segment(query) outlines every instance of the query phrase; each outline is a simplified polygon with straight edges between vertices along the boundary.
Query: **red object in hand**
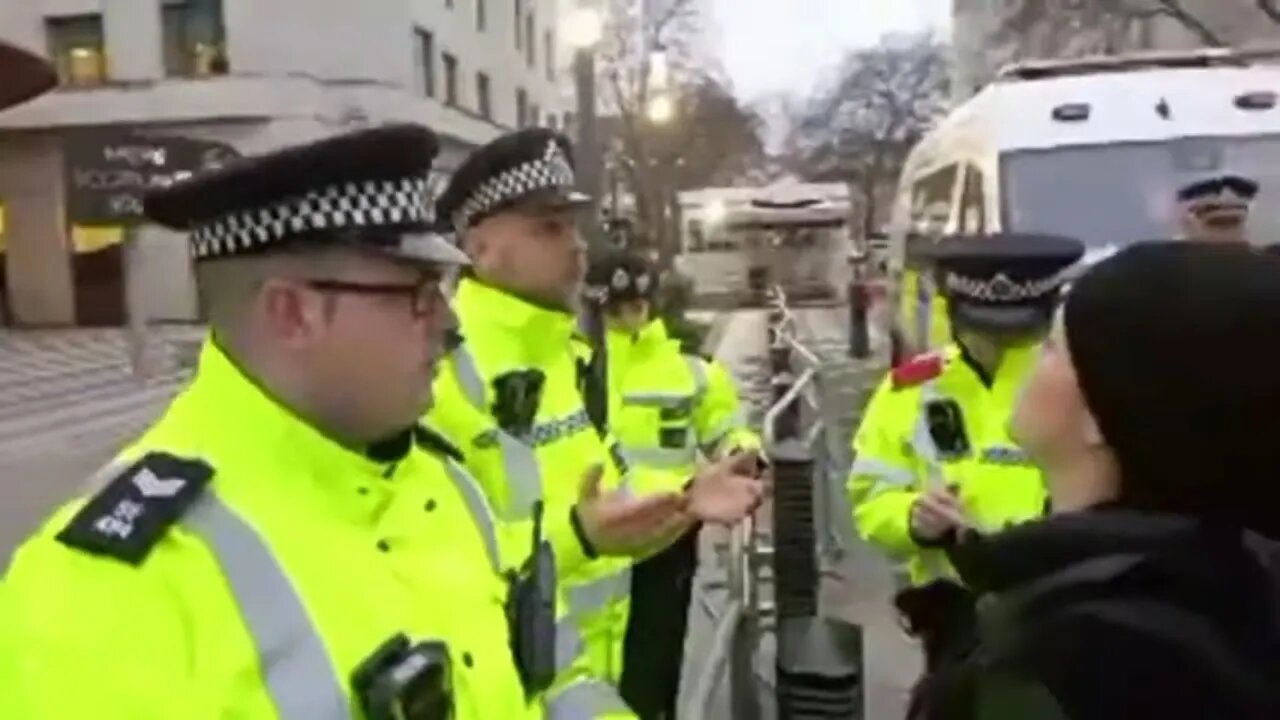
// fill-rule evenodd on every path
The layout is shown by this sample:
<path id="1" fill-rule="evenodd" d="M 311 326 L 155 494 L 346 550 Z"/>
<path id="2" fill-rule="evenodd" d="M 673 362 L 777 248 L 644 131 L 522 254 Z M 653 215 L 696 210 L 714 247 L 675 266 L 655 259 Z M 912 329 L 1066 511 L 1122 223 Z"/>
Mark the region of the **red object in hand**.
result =
<path id="1" fill-rule="evenodd" d="M 893 369 L 891 373 L 892 384 L 895 390 L 917 386 L 941 375 L 945 365 L 944 359 L 940 353 L 928 353 L 913 357 Z"/>

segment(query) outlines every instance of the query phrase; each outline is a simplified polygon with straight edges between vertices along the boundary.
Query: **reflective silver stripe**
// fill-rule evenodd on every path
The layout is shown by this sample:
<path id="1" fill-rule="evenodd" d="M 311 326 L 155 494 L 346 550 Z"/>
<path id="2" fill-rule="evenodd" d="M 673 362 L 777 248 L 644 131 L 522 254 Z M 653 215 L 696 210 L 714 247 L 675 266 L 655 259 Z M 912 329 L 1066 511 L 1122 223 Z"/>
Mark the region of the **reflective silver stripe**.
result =
<path id="1" fill-rule="evenodd" d="M 210 491 L 206 491 L 192 506 L 182 523 L 202 537 L 217 559 L 253 640 L 266 687 L 280 720 L 350 720 L 349 703 L 322 638 L 312 624 L 304 605 L 285 574 L 255 531 Z"/>
<path id="2" fill-rule="evenodd" d="M 540 470 L 535 449 L 505 431 L 498 430 L 497 439 L 501 455 L 508 491 L 508 497 L 502 512 L 503 519 L 509 521 L 522 520 L 531 517 L 535 503 L 542 498 L 542 487 Z"/>
<path id="3" fill-rule="evenodd" d="M 569 618 L 565 618 L 556 623 L 555 654 L 555 666 L 557 675 L 570 669 L 582 653 L 584 645 L 580 630 Z"/>
<path id="4" fill-rule="evenodd" d="M 945 489 L 947 484 L 936 445 L 928 428 L 925 406 L 930 402 L 941 398 L 933 379 L 921 386 L 921 403 L 912 440 L 912 444 L 918 456 L 925 462 L 927 471 L 926 488 L 933 489 Z M 924 550 L 919 553 L 922 567 L 927 576 L 926 581 L 948 577 L 945 560 L 940 551 Z"/>
<path id="5" fill-rule="evenodd" d="M 879 460 L 867 458 L 857 458 L 851 468 L 849 474 L 851 478 L 855 476 L 868 476 L 876 479 L 867 495 L 868 499 L 888 490 L 910 488 L 916 484 L 916 477 L 911 471 Z"/>
<path id="6" fill-rule="evenodd" d="M 445 469 L 465 501 L 472 516 L 477 529 L 482 535 L 492 568 L 496 574 L 501 575 L 503 570 L 499 542 L 491 508 L 485 496 L 468 471 L 451 458 L 446 458 L 444 463 Z"/>
<path id="7" fill-rule="evenodd" d="M 615 601 L 622 600 L 630 595 L 630 568 L 625 568 L 615 573 L 568 587 L 569 612 L 576 619 L 599 612 Z"/>
<path id="8" fill-rule="evenodd" d="M 684 355 L 683 357 L 689 369 L 694 381 L 694 398 L 695 404 L 699 401 L 706 392 L 708 387 L 708 380 L 703 358 L 690 355 Z"/>
<path id="9" fill-rule="evenodd" d="M 622 399 L 624 405 L 656 407 L 676 407 L 692 403 L 693 398 L 686 394 L 674 393 L 646 392 L 648 393 L 635 393 L 625 394 Z"/>
<path id="10" fill-rule="evenodd" d="M 624 450 L 625 458 L 632 464 L 650 468 L 667 469 L 678 469 L 696 463 L 697 453 L 696 449 L 692 447 L 677 449 L 645 447 L 647 448 L 628 448 Z"/>
<path id="11" fill-rule="evenodd" d="M 542 498 L 542 483 L 535 450 L 526 443 L 499 428 L 495 428 L 494 433 L 502 458 L 503 467 L 508 489 L 508 497 L 501 510 L 502 520 L 515 521 L 529 518 L 535 503 Z M 473 406 L 487 415 L 488 411 L 485 405 L 485 385 L 477 364 L 464 345 L 454 349 L 450 354 L 459 384 Z"/>
<path id="12" fill-rule="evenodd" d="M 460 345 L 450 353 L 458 383 L 470 402 L 478 409 L 485 410 L 485 384 L 476 362 L 464 345 Z"/>
<path id="13" fill-rule="evenodd" d="M 615 688 L 608 684 L 598 680 L 590 679 L 572 683 L 548 697 L 546 705 L 547 720 L 593 720 L 615 713 L 629 713 L 629 709 Z"/>

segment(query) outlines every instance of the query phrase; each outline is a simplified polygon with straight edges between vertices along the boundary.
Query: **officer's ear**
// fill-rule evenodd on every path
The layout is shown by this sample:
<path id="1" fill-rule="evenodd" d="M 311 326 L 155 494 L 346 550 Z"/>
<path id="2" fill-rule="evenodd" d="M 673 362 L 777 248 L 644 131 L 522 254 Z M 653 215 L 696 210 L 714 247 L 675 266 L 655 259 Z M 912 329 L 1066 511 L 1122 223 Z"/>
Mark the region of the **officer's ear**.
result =
<path id="1" fill-rule="evenodd" d="M 258 311 L 268 331 L 277 341 L 293 347 L 301 347 L 309 344 L 322 336 L 336 311 L 336 297 L 331 294 L 317 291 L 296 280 L 279 278 L 269 278 L 263 283 L 258 299 Z"/>

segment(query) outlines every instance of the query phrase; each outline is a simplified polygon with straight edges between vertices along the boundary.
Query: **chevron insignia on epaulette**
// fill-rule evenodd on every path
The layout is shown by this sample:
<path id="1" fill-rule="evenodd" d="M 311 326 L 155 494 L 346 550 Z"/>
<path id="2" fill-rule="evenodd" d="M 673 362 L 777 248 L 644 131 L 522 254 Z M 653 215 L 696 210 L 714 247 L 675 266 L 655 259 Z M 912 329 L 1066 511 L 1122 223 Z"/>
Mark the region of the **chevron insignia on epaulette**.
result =
<path id="1" fill-rule="evenodd" d="M 95 555 L 112 557 L 135 566 L 141 564 L 153 548 L 202 493 L 214 474 L 214 468 L 201 460 L 176 456 L 162 452 L 151 452 L 129 466 L 117 465 L 115 477 L 88 500 L 57 536 L 57 540 L 64 545 Z"/>
<path id="2" fill-rule="evenodd" d="M 915 356 L 903 362 L 891 371 L 892 386 L 895 390 L 914 387 L 936 378 L 941 375 L 945 367 L 945 359 L 941 353 L 932 352 Z"/>

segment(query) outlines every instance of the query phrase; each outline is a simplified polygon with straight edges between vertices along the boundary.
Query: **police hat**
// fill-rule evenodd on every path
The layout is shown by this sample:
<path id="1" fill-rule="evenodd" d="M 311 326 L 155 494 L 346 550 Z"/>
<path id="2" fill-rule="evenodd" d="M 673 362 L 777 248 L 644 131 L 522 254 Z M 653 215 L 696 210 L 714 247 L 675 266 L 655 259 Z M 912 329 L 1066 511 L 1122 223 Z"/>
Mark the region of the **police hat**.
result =
<path id="1" fill-rule="evenodd" d="M 1068 269 L 1083 256 L 1085 249 L 1082 243 L 1073 239 L 1053 235 L 1009 233 L 1008 234 L 952 236 L 941 239 L 930 252 L 940 288 L 955 322 L 975 329 L 997 332 L 1017 332 L 1034 329 L 1050 322 Z"/>
<path id="2" fill-rule="evenodd" d="M 31 99 L 53 88 L 57 83 L 57 76 L 53 67 L 42 58 L 21 48 L 0 41 L 0 109 L 8 108 Z"/>
<path id="3" fill-rule="evenodd" d="M 447 264 L 467 264 L 467 256 L 435 231 L 427 176 L 438 151 L 436 134 L 422 126 L 402 124 L 366 129 L 262 155 L 242 158 L 148 194 L 143 200 L 146 217 L 165 226 L 190 232 L 196 259 L 208 259 L 251 254 L 298 243 L 313 244 L 343 242 L 352 247 L 372 249 L 416 261 Z"/>
<path id="4" fill-rule="evenodd" d="M 585 281 L 592 296 L 609 304 L 652 298 L 658 287 L 658 276 L 651 263 L 638 255 L 622 252 L 613 252 L 591 261 Z"/>
<path id="5" fill-rule="evenodd" d="M 551 208 L 571 208 L 589 204 L 590 197 L 576 190 L 576 180 L 570 142 L 562 134 L 543 128 L 529 128 L 504 135 L 473 152 L 454 174 L 436 206 L 437 214 L 445 225 L 460 233 L 491 215 L 516 206 L 541 206 Z"/>
<path id="6" fill-rule="evenodd" d="M 1219 198 L 1229 192 L 1234 195 L 1246 201 L 1254 199 L 1259 190 L 1259 185 L 1256 181 L 1237 175 L 1229 174 L 1196 180 L 1183 186 L 1178 190 L 1177 195 L 1179 202 L 1190 203 L 1209 198 Z"/>

